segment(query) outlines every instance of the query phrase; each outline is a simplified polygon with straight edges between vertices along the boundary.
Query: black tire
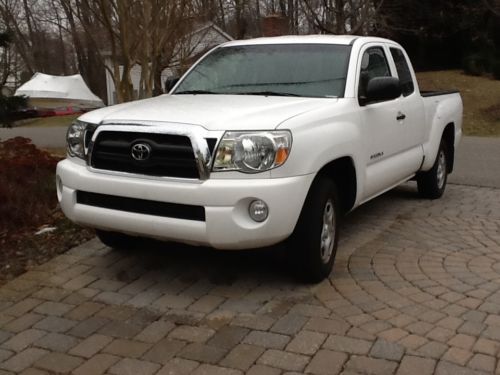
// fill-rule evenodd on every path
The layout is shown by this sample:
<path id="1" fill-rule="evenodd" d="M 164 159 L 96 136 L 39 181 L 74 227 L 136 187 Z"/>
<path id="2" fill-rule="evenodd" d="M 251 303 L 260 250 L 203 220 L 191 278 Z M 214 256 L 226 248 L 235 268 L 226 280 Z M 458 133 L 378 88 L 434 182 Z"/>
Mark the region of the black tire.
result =
<path id="1" fill-rule="evenodd" d="M 119 250 L 130 250 L 136 248 L 138 244 L 139 238 L 120 233 L 100 230 L 96 230 L 96 234 L 100 241 L 107 246 Z"/>
<path id="2" fill-rule="evenodd" d="M 329 276 L 332 270 L 336 254 L 339 234 L 338 225 L 340 217 L 339 212 L 339 203 L 337 191 L 334 181 L 326 177 L 319 177 L 313 184 L 309 192 L 293 234 L 290 238 L 288 247 L 290 252 L 293 270 L 297 277 L 305 282 L 316 283 L 321 281 Z M 330 220 L 331 228 L 325 227 L 329 211 L 332 215 Z"/>
<path id="3" fill-rule="evenodd" d="M 449 154 L 445 143 L 441 141 L 436 160 L 432 168 L 426 172 L 420 172 L 417 177 L 417 184 L 419 193 L 421 197 L 429 199 L 437 199 L 443 196 L 446 187 L 449 162 Z"/>

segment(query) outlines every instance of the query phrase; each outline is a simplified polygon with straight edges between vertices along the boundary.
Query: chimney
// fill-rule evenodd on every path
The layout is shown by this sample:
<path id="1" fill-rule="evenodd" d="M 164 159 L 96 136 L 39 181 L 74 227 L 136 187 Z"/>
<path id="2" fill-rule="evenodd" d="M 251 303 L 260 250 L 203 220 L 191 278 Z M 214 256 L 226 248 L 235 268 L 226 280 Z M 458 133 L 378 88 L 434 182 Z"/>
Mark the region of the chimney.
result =
<path id="1" fill-rule="evenodd" d="M 266 37 L 286 35 L 289 34 L 288 22 L 287 18 L 278 14 L 272 14 L 262 18 L 262 34 Z"/>

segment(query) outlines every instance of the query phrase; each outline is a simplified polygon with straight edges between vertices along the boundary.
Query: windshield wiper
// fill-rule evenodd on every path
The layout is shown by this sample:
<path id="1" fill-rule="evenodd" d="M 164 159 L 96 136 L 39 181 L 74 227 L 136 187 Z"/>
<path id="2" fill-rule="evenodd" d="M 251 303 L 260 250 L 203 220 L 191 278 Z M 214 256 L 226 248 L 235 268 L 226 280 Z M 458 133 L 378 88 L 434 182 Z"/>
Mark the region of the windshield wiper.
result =
<path id="1" fill-rule="evenodd" d="M 184 90 L 186 91 L 174 92 L 174 96 L 176 94 L 220 94 L 220 93 L 207 90 Z"/>
<path id="2" fill-rule="evenodd" d="M 235 93 L 229 92 L 225 93 L 217 92 L 206 90 L 184 90 L 186 91 L 175 92 L 174 95 L 179 94 L 214 94 L 223 95 L 221 94 L 232 95 L 249 95 L 272 96 L 282 96 L 301 97 L 301 95 L 286 92 L 266 91 L 260 91 L 238 92 L 233 92 Z"/>
<path id="3" fill-rule="evenodd" d="M 242 95 L 252 95 L 271 96 L 284 96 L 301 97 L 301 95 L 285 92 L 265 91 L 252 91 L 248 92 L 238 92 L 233 94 Z"/>

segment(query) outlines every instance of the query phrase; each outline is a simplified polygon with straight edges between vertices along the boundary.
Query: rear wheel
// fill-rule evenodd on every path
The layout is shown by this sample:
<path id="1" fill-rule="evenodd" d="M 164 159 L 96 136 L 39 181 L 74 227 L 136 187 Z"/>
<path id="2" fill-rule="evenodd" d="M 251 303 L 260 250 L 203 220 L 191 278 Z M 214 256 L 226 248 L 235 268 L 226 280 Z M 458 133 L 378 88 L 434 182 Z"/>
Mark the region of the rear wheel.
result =
<path id="1" fill-rule="evenodd" d="M 294 232 L 289 240 L 289 249 L 291 253 L 293 269 L 299 278 L 307 282 L 319 282 L 330 275 L 333 266 L 336 254 L 338 239 L 339 204 L 336 186 L 332 179 L 321 177 L 311 187 Z"/>
<path id="2" fill-rule="evenodd" d="M 437 199 L 441 197 L 445 191 L 448 173 L 448 156 L 446 144 L 442 141 L 441 142 L 436 159 L 436 161 L 430 171 L 420 173 L 417 177 L 417 182 L 419 194 L 424 198 L 433 199 Z"/>
<path id="3" fill-rule="evenodd" d="M 129 250 L 137 247 L 139 238 L 120 233 L 100 230 L 96 230 L 96 234 L 100 241 L 107 246 L 116 249 Z"/>

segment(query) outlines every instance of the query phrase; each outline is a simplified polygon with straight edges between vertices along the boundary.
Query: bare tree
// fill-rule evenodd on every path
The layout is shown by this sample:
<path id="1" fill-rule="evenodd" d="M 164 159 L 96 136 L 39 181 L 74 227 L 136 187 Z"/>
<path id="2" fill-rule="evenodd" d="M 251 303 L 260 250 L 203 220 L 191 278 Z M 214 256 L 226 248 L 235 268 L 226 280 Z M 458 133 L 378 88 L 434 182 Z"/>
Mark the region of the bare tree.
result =
<path id="1" fill-rule="evenodd" d="M 156 0 L 59 0 L 65 10 L 79 60 L 79 66 L 83 66 L 84 59 L 89 56 L 92 49 L 102 62 L 108 57 L 108 64 L 104 64 L 112 79 L 116 89 L 117 101 L 122 102 L 135 99 L 131 75 L 131 71 L 136 64 L 141 65 L 141 72 L 139 97 L 148 97 L 162 92 L 161 72 L 167 66 L 174 55 L 177 43 L 181 40 L 181 36 L 187 33 L 192 28 L 192 2 L 188 0 L 174 0 L 170 1 Z"/>
<path id="2" fill-rule="evenodd" d="M 96 54 L 91 57 L 100 59 L 104 66 L 109 71 L 115 87 L 118 102 L 134 100 L 134 95 L 130 72 L 136 60 L 136 54 L 140 41 L 133 32 L 134 24 L 133 18 L 138 6 L 138 2 L 131 0 L 60 0 L 68 16 L 72 28 L 73 38 L 79 54 L 79 59 L 82 63 L 87 56 L 91 56 L 88 51 L 93 49 Z M 111 66 L 104 64 L 105 54 L 109 54 Z M 82 52 L 86 49 L 87 53 Z"/>
<path id="3" fill-rule="evenodd" d="M 24 13 L 22 5 L 19 1 L 11 0 L 0 0 L 0 14 L 5 28 L 11 30 L 13 40 L 17 51 L 24 60 L 26 69 L 32 74 L 35 72 L 35 64 L 30 53 L 32 49 L 33 44 L 28 35 L 24 32 L 24 25 L 20 22 L 19 15 Z M 27 16 L 25 20 L 29 20 Z"/>
<path id="4" fill-rule="evenodd" d="M 384 1 L 380 0 L 376 2 L 373 0 L 302 0 L 303 10 L 310 21 L 319 32 L 331 34 L 365 34 L 371 31 L 373 24 Z"/>
<path id="5" fill-rule="evenodd" d="M 75 71 L 69 40 L 68 42 L 65 22 L 61 8 L 57 6 L 54 0 L 41 1 L 37 0 L 0 0 L 0 19 L 5 28 L 9 30 L 12 36 L 15 53 L 23 60 L 23 71 L 31 75 L 39 71 L 52 74 L 68 74 Z"/>
<path id="6" fill-rule="evenodd" d="M 72 41 L 67 48 L 67 54 L 71 56 L 72 62 L 75 66 L 72 70 L 80 73 L 93 92 L 104 99 L 106 95 L 106 87 L 104 61 L 99 51 L 100 47 L 94 42 L 94 36 L 103 34 L 98 31 L 94 21 L 93 16 L 88 7 L 84 6 L 79 7 L 74 0 L 52 0 L 54 9 L 58 9 L 60 16 L 56 19 L 59 21 L 58 26 L 58 30 L 65 34 L 65 39 Z M 82 24 L 89 25 L 94 24 L 94 34 L 86 33 Z M 65 25 L 63 27 L 59 26 L 61 24 Z"/>
<path id="7" fill-rule="evenodd" d="M 497 16 L 500 16 L 500 0 L 482 0 L 482 1 L 486 8 L 492 12 Z"/>
<path id="8" fill-rule="evenodd" d="M 172 59 L 176 58 L 181 44 L 189 45 L 191 41 L 186 38 L 193 26 L 194 22 L 192 16 L 193 12 L 192 3 L 185 1 L 181 1 L 143 0 L 143 5 L 137 16 L 137 33 L 142 36 L 142 43 L 138 51 L 137 61 L 141 64 L 141 86 L 142 96 L 148 97 L 153 95 L 157 95 L 163 93 L 161 75 L 163 70 L 171 63 Z"/>
<path id="9" fill-rule="evenodd" d="M 0 87 L 4 87 L 9 77 L 13 73 L 13 61 L 15 57 L 11 47 L 12 40 L 12 36 L 7 32 L 0 32 Z"/>

